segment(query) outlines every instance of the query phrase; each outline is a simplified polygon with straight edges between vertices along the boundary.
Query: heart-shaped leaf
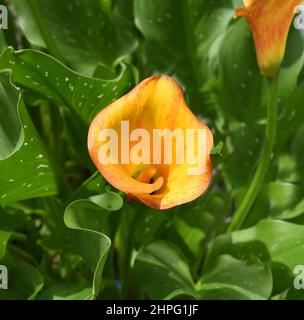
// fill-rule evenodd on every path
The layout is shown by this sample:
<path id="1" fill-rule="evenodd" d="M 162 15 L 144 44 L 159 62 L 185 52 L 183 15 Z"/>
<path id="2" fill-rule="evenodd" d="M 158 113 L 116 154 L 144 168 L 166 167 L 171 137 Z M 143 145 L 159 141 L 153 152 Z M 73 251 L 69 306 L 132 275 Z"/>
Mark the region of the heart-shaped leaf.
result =
<path id="1" fill-rule="evenodd" d="M 261 221 L 253 227 L 246 229 L 234 232 L 229 236 L 226 235 L 220 236 L 215 240 L 211 248 L 206 265 L 207 266 L 220 254 L 228 253 L 239 258 L 251 257 L 249 256 L 252 255 L 259 257 L 262 262 L 270 262 L 270 261 L 286 266 L 291 272 L 295 266 L 303 263 L 304 255 L 304 226 L 278 220 L 265 219 Z"/>
<path id="2" fill-rule="evenodd" d="M 132 66 L 122 65 L 120 74 L 115 79 L 109 80 L 104 80 L 93 78 L 83 76 L 69 69 L 55 59 L 41 52 L 33 50 L 25 50 L 15 52 L 12 48 L 8 48 L 0 58 L 0 69 L 8 69 L 12 70 L 12 78 L 13 82 L 25 88 L 34 92 L 58 105 L 64 105 L 87 124 L 92 120 L 96 113 L 126 92 L 131 89 L 134 83 L 134 76 Z"/>

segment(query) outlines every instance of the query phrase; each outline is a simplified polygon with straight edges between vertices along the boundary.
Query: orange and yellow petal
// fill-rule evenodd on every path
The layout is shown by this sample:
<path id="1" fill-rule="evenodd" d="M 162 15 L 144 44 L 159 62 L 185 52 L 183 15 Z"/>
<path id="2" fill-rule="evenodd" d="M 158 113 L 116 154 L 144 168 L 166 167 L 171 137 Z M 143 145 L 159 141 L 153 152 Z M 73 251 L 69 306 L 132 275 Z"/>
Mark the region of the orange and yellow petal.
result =
<path id="1" fill-rule="evenodd" d="M 194 200 L 204 192 L 209 184 L 212 176 L 212 166 L 210 158 L 210 154 L 213 144 L 213 138 L 212 134 L 206 125 L 195 117 L 185 103 L 182 90 L 175 80 L 166 76 L 154 76 L 143 81 L 130 92 L 101 111 L 94 119 L 90 127 L 88 139 L 88 146 L 90 155 L 95 165 L 107 181 L 118 189 L 136 198 L 150 207 L 158 209 L 168 209 L 177 205 Z M 153 137 L 153 129 L 168 129 L 172 131 L 177 128 L 184 130 L 189 129 L 203 129 L 207 132 L 206 145 L 206 169 L 202 174 L 189 176 L 188 171 L 190 166 L 186 164 L 137 164 L 131 163 L 121 164 L 101 164 L 98 160 L 98 151 L 102 144 L 98 138 L 101 130 L 110 128 L 120 133 L 122 121 L 129 121 L 129 132 L 142 127 Z M 150 162 L 153 163 L 153 142 L 150 146 Z M 121 145 L 119 145 L 117 158 L 121 159 Z M 119 136 L 119 142 L 124 137 Z M 164 157 L 165 150 L 161 150 Z M 131 143 L 129 150 L 133 147 Z"/>
<path id="2" fill-rule="evenodd" d="M 263 76 L 272 79 L 277 75 L 281 63 L 285 54 L 288 33 L 295 13 L 295 9 L 303 0 L 243 0 L 245 7 L 238 8 L 236 12 L 236 17 L 243 16 L 248 22 L 253 34 L 259 67 Z"/>

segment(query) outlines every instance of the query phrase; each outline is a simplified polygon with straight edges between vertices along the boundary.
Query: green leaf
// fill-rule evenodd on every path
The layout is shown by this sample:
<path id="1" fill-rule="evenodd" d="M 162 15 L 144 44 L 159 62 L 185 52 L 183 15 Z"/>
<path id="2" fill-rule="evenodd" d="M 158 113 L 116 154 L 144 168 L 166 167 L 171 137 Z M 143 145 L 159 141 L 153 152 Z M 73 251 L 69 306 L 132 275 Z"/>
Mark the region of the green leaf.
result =
<path id="1" fill-rule="evenodd" d="M 41 52 L 33 50 L 25 50 L 15 52 L 12 48 L 8 48 L 0 58 L 0 69 L 8 69 L 12 70 L 12 78 L 13 82 L 21 86 L 34 92 L 58 105 L 64 105 L 67 107 L 85 123 L 89 124 L 95 115 L 103 108 L 108 105 L 116 99 L 122 96 L 126 91 L 131 89 L 134 83 L 134 76 L 132 66 L 122 65 L 120 74 L 115 79 L 109 80 L 104 80 L 86 77 L 79 74 L 67 68 L 57 60 Z"/>
<path id="2" fill-rule="evenodd" d="M 280 181 L 284 181 L 288 183 L 297 183 L 301 181 L 300 175 L 297 169 L 297 161 L 296 156 L 295 158 L 293 154 L 285 153 L 281 153 L 278 157 L 278 172 L 277 179 Z"/>
<path id="3" fill-rule="evenodd" d="M 108 232 L 107 223 L 108 211 L 91 201 L 87 200 L 77 200 L 69 205 L 66 209 L 64 216 L 64 220 L 67 227 L 73 229 L 73 244 L 79 255 L 83 257 L 84 260 L 93 272 L 94 273 L 91 294 L 91 298 L 96 298 L 98 295 L 101 287 L 102 275 L 105 262 L 111 245 L 111 241 L 109 237 L 102 232 Z"/>
<path id="4" fill-rule="evenodd" d="M 296 140 L 297 132 L 301 127 L 303 123 L 304 111 L 302 107 L 303 102 L 304 98 L 304 93 L 303 88 L 294 87 L 292 91 L 287 94 L 280 99 L 279 108 L 281 114 L 278 119 L 277 146 L 276 150 L 281 150 L 284 148 L 288 147 L 291 140 Z M 284 82 L 284 79 L 281 81 Z"/>
<path id="5" fill-rule="evenodd" d="M 57 190 L 55 179 L 47 152 L 29 116 L 23 101 L 20 91 L 11 85 L 7 73 L 0 73 L 0 93 L 1 97 L 0 110 L 0 135 L 1 143 L 0 152 L 1 156 L 0 161 L 0 204 L 6 204 L 25 199 L 56 194 Z"/>
<path id="6" fill-rule="evenodd" d="M 133 225 L 132 230 L 133 228 L 134 246 L 139 249 L 140 247 L 148 244 L 156 238 L 160 238 L 161 229 L 162 231 L 170 218 L 170 216 L 168 213 L 164 214 L 163 213 L 150 208 L 145 208 L 141 207 L 137 209 L 136 215 L 132 223 Z"/>
<path id="7" fill-rule="evenodd" d="M 136 223 L 140 215 L 136 216 L 136 212 L 137 213 L 143 214 L 143 212 L 137 212 L 133 205 L 130 203 L 126 202 L 123 207 L 121 211 L 119 220 L 115 234 L 114 244 L 115 248 L 119 253 L 117 257 L 117 265 L 119 272 L 119 277 L 122 283 L 122 285 L 127 287 L 133 284 L 124 282 L 130 272 L 131 264 L 130 262 L 135 244 L 134 243 L 134 234 L 137 229 Z"/>
<path id="8" fill-rule="evenodd" d="M 228 299 L 243 300 L 256 300 L 267 299 L 270 297 L 272 290 L 272 275 L 269 267 L 260 262 L 256 262 L 250 263 L 236 259 L 228 255 L 223 255 L 218 257 L 211 269 L 207 271 L 200 281 L 197 286 L 197 290 L 200 290 L 201 299 L 214 300 L 224 300 Z"/>
<path id="9" fill-rule="evenodd" d="M 17 212 L 11 212 L 11 211 L 7 209 L 5 210 L 0 207 L 0 261 L 5 256 L 7 247 L 7 244 L 14 230 L 21 226 L 24 221 L 24 216 L 19 211 Z"/>
<path id="10" fill-rule="evenodd" d="M 108 212 L 101 207 L 94 204 L 92 201 L 88 200 L 89 197 L 93 196 L 105 191 L 104 187 L 105 182 L 99 172 L 98 172 L 85 181 L 80 187 L 70 194 L 70 196 L 66 203 L 64 204 L 53 198 L 42 199 L 37 205 L 39 207 L 43 207 L 48 212 L 44 216 L 44 220 L 47 225 L 51 235 L 38 241 L 43 248 L 50 250 L 62 251 L 66 254 L 71 254 L 75 255 L 79 254 L 79 249 L 74 240 L 75 236 L 75 232 L 66 226 L 63 219 L 64 213 L 67 209 L 68 206 L 71 206 L 73 211 L 83 210 L 83 211 L 87 210 L 87 203 L 90 208 L 101 210 L 101 217 L 104 224 L 100 222 L 101 230 L 108 230 L 108 225 L 107 221 L 108 217 Z"/>
<path id="11" fill-rule="evenodd" d="M 8 290 L 0 290 L 0 299 L 26 300 L 33 300 L 42 288 L 44 283 L 44 281 L 40 273 L 35 268 L 30 265 L 24 263 L 20 263 L 15 265 L 15 266 L 8 270 Z"/>
<path id="12" fill-rule="evenodd" d="M 232 243 L 243 243 L 251 241 L 260 241 L 265 244 L 272 261 L 284 264 L 292 270 L 297 265 L 302 263 L 304 256 L 304 226 L 285 222 L 277 220 L 262 220 L 254 227 L 236 232 L 232 234 Z"/>
<path id="13" fill-rule="evenodd" d="M 151 299 L 171 299 L 179 295 L 189 295 L 195 298 L 196 294 L 193 282 L 188 265 L 177 248 L 176 248 L 169 243 L 161 241 L 154 241 L 154 242 L 140 249 L 135 258 L 134 273 L 138 282 Z"/>
<path id="14" fill-rule="evenodd" d="M 290 288 L 286 297 L 286 300 L 304 300 L 304 290 L 302 289 L 300 289 Z"/>
<path id="15" fill-rule="evenodd" d="M 91 298 L 92 294 L 92 288 L 87 284 L 80 284 L 72 283 L 74 284 L 65 283 L 63 284 L 54 285 L 40 295 L 38 296 L 39 300 L 88 300 Z"/>
<path id="16" fill-rule="evenodd" d="M 224 146 L 224 145 L 223 141 L 220 141 L 211 151 L 211 155 L 214 156 L 218 156 L 216 155 L 222 156 L 223 154 L 222 155 L 222 150 Z"/>
<path id="17" fill-rule="evenodd" d="M 1 53 L 3 49 L 7 47 L 6 41 L 4 35 L 4 33 L 1 29 L 0 32 L 0 53 Z"/>
<path id="18" fill-rule="evenodd" d="M 105 191 L 105 186 L 106 182 L 99 172 L 97 171 L 89 178 L 77 189 L 70 195 L 68 203 L 69 202 L 70 203 L 76 200 L 90 198 L 88 197 L 93 196 L 103 191 Z"/>
<path id="19" fill-rule="evenodd" d="M 219 255 L 228 254 L 238 259 L 246 260 L 252 257 L 258 257 L 264 263 L 269 263 L 271 267 L 274 280 L 273 283 L 273 290 L 274 294 L 278 294 L 292 286 L 292 282 L 294 277 L 292 273 L 296 265 L 302 265 L 304 257 L 303 253 L 304 243 L 304 226 L 285 222 L 278 220 L 272 220 L 261 220 L 258 224 L 251 228 L 235 232 L 230 235 L 223 235 L 218 237 L 212 244 L 205 264 L 205 268 L 209 268 L 210 266 Z"/>
<path id="20" fill-rule="evenodd" d="M 176 222 L 175 227 L 177 232 L 186 245 L 194 256 L 198 256 L 199 253 L 201 249 L 201 245 L 202 241 L 205 237 L 205 235 L 204 231 L 200 228 L 199 224 L 203 221 L 205 217 L 203 217 L 203 213 L 202 212 L 202 217 L 196 217 L 197 219 L 196 221 L 198 225 L 197 226 L 193 225 L 190 224 L 188 220 L 178 219 Z M 191 216 L 195 218 L 193 215 Z"/>
<path id="21" fill-rule="evenodd" d="M 92 196 L 89 199 L 93 202 L 97 204 L 99 206 L 107 210 L 112 211 L 117 211 L 122 208 L 123 204 L 123 200 L 121 196 L 117 193 L 109 191 L 103 194 Z"/>
<path id="22" fill-rule="evenodd" d="M 220 48 L 220 69 L 221 85 L 219 95 L 221 106 L 226 115 L 239 122 L 256 119 L 260 116 L 264 116 L 264 111 L 262 108 L 262 94 L 261 89 L 263 82 L 256 61 L 256 54 L 249 27 L 244 19 L 240 19 L 228 29 L 227 33 Z"/>
<path id="23" fill-rule="evenodd" d="M 87 74 L 92 75 L 96 65 L 102 63 L 111 67 L 119 62 L 130 54 L 137 47 L 137 41 L 130 23 L 120 16 L 114 15 L 103 5 L 100 0 L 80 1 L 70 0 L 63 1 L 57 0 L 52 1 L 44 0 L 29 0 L 23 1 L 11 0 L 15 6 L 20 23 L 22 29 L 30 43 L 37 46 L 48 47 L 51 53 L 67 61 L 76 69 Z"/>
<path id="24" fill-rule="evenodd" d="M 4 257 L 6 252 L 7 244 L 12 233 L 13 232 L 0 230 L 0 260 Z"/>
<path id="25" fill-rule="evenodd" d="M 220 66 L 220 86 L 218 90 L 217 96 L 219 107 L 219 111 L 225 122 L 222 129 L 225 140 L 224 142 L 226 149 L 222 160 L 223 168 L 223 173 L 226 180 L 235 190 L 239 191 L 241 187 L 246 188 L 254 171 L 255 165 L 259 158 L 263 143 L 264 122 L 266 114 L 264 92 L 264 82 L 261 76 L 257 65 L 256 54 L 253 41 L 249 27 L 245 19 L 240 19 L 231 26 L 228 30 L 221 45 L 219 52 Z M 242 170 L 240 170 L 240 162 L 242 165 Z"/>
<path id="26" fill-rule="evenodd" d="M 303 264 L 304 254 L 304 226 L 285 222 L 278 220 L 272 220 L 261 220 L 255 227 L 234 232 L 230 235 L 219 236 L 212 244 L 205 264 L 205 268 L 209 268 L 213 261 L 221 254 L 229 254 L 239 259 L 247 259 L 251 257 L 257 257 L 263 262 L 270 263 L 274 278 L 274 290 L 283 291 L 291 285 L 291 278 L 292 272 L 295 266 Z"/>
<path id="27" fill-rule="evenodd" d="M 231 121 L 225 135 L 227 134 L 224 146 L 228 148 L 224 150 L 223 156 L 220 160 L 223 167 L 223 175 L 227 184 L 232 186 L 235 192 L 245 190 L 249 183 L 254 173 L 255 167 L 262 149 L 263 143 L 263 127 L 252 123 L 251 124 L 243 122 L 235 122 Z M 242 166 L 242 170 L 240 170 L 240 163 Z"/>
<path id="28" fill-rule="evenodd" d="M 161 236 L 167 240 L 174 243 L 193 264 L 195 263 L 196 259 L 200 256 L 203 244 L 209 229 L 213 225 L 214 219 L 214 215 L 210 213 L 208 205 L 205 201 L 203 207 L 197 206 L 196 208 L 192 205 L 185 205 L 183 209 L 174 217 L 169 217 L 167 223 L 167 228 L 162 231 Z M 210 211 L 214 213 L 214 210 Z"/>
<path id="29" fill-rule="evenodd" d="M 145 65 L 147 69 L 147 73 L 156 72 L 162 72 L 176 76 L 186 87 L 187 91 L 191 92 L 195 100 L 202 85 L 202 83 L 212 77 L 214 69 L 214 62 L 217 58 L 217 48 L 222 38 L 226 28 L 233 15 L 232 5 L 230 1 L 222 1 L 210 2 L 199 0 L 194 1 L 190 0 L 135 0 L 134 7 L 135 23 L 144 36 L 146 40 L 143 47 L 143 53 Z M 190 104 L 196 106 L 199 111 L 202 107 L 202 98 Z"/>
<path id="30" fill-rule="evenodd" d="M 301 126 L 304 113 L 302 106 L 304 95 L 303 88 L 298 87 L 298 85 L 301 81 L 301 70 L 303 70 L 304 58 L 303 50 L 304 42 L 300 32 L 292 28 L 288 39 L 287 50 L 282 68 L 280 72 L 279 83 L 279 105 L 280 115 L 278 119 L 277 146 L 278 149 L 284 147 L 288 144 L 291 137 L 295 132 Z"/>
<path id="31" fill-rule="evenodd" d="M 0 75 L 0 95 L 1 99 L 0 112 L 0 141 L 1 145 L 0 152 L 0 160 L 3 160 L 8 157 L 13 153 L 20 148 L 23 143 L 24 139 L 24 132 L 23 130 L 19 112 L 19 104 L 22 104 L 21 97 L 21 92 L 10 83 L 9 76 L 9 72 L 2 72 Z"/>
<path id="32" fill-rule="evenodd" d="M 268 187 L 268 194 L 270 205 L 271 210 L 270 211 L 270 215 L 278 219 L 292 219 L 304 213 L 304 207 L 303 190 L 300 186 L 286 182 L 276 181 L 277 182 L 270 183 Z"/>

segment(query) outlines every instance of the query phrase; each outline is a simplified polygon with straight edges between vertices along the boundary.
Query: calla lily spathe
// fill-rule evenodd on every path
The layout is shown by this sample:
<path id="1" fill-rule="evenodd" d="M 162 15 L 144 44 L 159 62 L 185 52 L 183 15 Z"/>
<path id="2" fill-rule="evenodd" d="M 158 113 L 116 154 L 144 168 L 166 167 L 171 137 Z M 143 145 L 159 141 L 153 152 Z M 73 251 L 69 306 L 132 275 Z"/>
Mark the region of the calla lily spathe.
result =
<path id="1" fill-rule="evenodd" d="M 259 67 L 262 75 L 270 79 L 274 78 L 277 74 L 285 53 L 288 34 L 294 15 L 296 6 L 300 4 L 303 0 L 243 0 L 245 7 L 237 8 L 236 13 L 236 17 L 244 17 L 248 22 L 253 34 Z"/>
<path id="2" fill-rule="evenodd" d="M 212 164 L 210 158 L 210 152 L 213 146 L 213 137 L 211 132 L 203 122 L 196 118 L 185 103 L 182 90 L 175 80 L 167 76 L 153 76 L 143 81 L 130 92 L 104 109 L 94 118 L 89 129 L 88 144 L 89 153 L 95 165 L 106 180 L 116 188 L 128 194 L 131 199 L 137 199 L 150 207 L 162 210 L 171 208 L 178 205 L 189 202 L 197 198 L 205 191 L 209 184 L 212 176 Z M 156 128 L 173 130 L 177 128 L 185 129 L 190 128 L 197 129 L 201 128 L 207 132 L 206 147 L 206 164 L 204 172 L 198 175 L 188 175 L 189 164 L 183 164 L 123 164 L 101 164 L 99 160 L 98 151 L 104 142 L 98 138 L 101 130 L 110 128 L 120 132 L 122 121 L 128 121 L 131 131 L 137 128 L 143 128 L 152 134 L 152 130 Z M 122 152 L 118 150 L 120 158 Z M 153 148 L 152 144 L 147 148 Z"/>

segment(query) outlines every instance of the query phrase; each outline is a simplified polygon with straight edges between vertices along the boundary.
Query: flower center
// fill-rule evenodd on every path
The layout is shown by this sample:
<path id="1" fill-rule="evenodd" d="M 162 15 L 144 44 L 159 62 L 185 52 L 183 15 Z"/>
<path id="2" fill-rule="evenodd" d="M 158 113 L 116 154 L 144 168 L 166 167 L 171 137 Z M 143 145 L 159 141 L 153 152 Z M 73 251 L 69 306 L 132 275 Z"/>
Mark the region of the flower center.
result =
<path id="1" fill-rule="evenodd" d="M 155 185 L 155 189 L 158 190 L 161 188 L 164 182 L 164 178 L 162 177 L 158 177 L 156 178 L 155 176 L 157 172 L 157 169 L 154 167 L 150 167 L 146 169 L 142 171 L 141 171 L 137 178 L 137 181 L 144 183 L 147 183 Z"/>

